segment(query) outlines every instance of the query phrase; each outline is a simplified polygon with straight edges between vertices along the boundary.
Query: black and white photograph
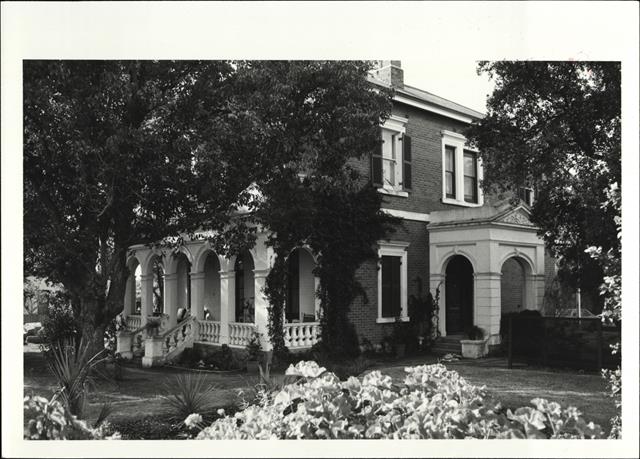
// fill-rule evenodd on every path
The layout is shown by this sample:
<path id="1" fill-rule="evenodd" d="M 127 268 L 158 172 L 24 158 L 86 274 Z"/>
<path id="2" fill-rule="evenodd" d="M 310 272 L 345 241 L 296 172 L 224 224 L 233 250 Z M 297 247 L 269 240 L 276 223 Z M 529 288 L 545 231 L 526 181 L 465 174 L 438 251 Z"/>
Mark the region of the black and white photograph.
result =
<path id="1" fill-rule="evenodd" d="M 182 10 L 175 2 L 3 3 L 2 139 L 2 265 L 3 457 L 354 457 L 637 457 L 638 423 L 638 4 L 614 1 L 609 12 L 602 3 L 450 2 L 290 2 L 187 2 Z M 556 13 L 585 8 L 574 17 L 556 14 L 549 22 L 569 24 L 564 34 L 542 27 L 554 8 Z M 470 23 L 476 13 L 478 28 L 463 30 L 456 21 Z M 598 10 L 610 20 L 593 31 Z M 613 20 L 627 21 L 615 33 L 609 29 Z M 361 12 L 364 23 L 350 22 Z M 22 325 L 22 350 L 16 333 Z"/>

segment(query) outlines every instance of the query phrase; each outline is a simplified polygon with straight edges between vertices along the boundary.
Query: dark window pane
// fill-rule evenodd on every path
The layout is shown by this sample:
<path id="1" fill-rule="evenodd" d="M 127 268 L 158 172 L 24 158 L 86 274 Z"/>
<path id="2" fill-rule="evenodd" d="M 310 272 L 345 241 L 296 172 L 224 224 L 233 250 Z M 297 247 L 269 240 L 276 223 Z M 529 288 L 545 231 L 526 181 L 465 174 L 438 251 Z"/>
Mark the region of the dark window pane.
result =
<path id="1" fill-rule="evenodd" d="M 445 184 L 446 196 L 450 198 L 455 198 L 454 176 L 452 172 L 446 172 L 445 175 Z"/>
<path id="2" fill-rule="evenodd" d="M 382 277 L 381 293 L 382 305 L 382 317 L 394 317 L 400 314 L 401 295 L 400 280 L 400 267 L 401 257 L 383 256 L 381 261 Z"/>

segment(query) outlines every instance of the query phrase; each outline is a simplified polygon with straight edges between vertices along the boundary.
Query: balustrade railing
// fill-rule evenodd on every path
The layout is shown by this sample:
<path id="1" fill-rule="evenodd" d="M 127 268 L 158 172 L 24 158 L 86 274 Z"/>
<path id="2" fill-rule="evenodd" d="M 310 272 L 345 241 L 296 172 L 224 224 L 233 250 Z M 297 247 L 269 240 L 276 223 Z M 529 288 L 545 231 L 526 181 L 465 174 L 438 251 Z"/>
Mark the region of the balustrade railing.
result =
<path id="1" fill-rule="evenodd" d="M 170 360 L 172 356 L 175 352 L 183 349 L 193 343 L 195 334 L 195 317 L 188 317 L 175 327 L 162 334 L 162 356 L 165 361 Z"/>
<path id="2" fill-rule="evenodd" d="M 319 322 L 305 322 L 301 323 L 290 323 L 284 324 L 284 338 L 285 344 L 289 349 L 304 348 L 309 348 L 319 341 L 320 335 L 320 326 Z"/>
<path id="3" fill-rule="evenodd" d="M 221 326 L 220 322 L 215 321 L 203 320 L 198 320 L 198 330 L 197 341 L 211 343 L 219 343 L 220 339 Z"/>
<path id="4" fill-rule="evenodd" d="M 251 323 L 229 323 L 229 344 L 233 346 L 246 346 L 251 338 L 252 333 L 255 329 L 255 324 Z"/>

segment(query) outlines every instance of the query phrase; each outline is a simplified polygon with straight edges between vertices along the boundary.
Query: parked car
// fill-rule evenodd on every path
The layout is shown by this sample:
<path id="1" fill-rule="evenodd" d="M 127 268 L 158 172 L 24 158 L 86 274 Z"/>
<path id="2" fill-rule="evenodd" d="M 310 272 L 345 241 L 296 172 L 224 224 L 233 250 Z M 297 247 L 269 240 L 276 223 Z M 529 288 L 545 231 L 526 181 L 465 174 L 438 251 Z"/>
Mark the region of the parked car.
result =
<path id="1" fill-rule="evenodd" d="M 39 331 L 42 329 L 42 322 L 32 322 L 30 323 L 25 323 L 23 326 L 23 344 L 27 344 L 28 337 L 33 336 L 38 336 Z"/>

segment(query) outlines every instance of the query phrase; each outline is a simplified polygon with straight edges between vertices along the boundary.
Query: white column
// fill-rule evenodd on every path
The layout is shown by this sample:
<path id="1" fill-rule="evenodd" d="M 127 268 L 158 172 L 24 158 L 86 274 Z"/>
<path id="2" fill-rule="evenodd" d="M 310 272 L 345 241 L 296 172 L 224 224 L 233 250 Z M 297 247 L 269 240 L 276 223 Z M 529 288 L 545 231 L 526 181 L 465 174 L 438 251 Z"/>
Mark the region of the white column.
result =
<path id="1" fill-rule="evenodd" d="M 269 273 L 270 269 L 264 269 L 262 270 L 254 270 L 254 291 L 255 323 L 257 332 L 261 334 L 260 339 L 262 348 L 264 351 L 268 351 L 272 349 L 272 344 L 269 337 L 268 325 L 269 321 L 268 308 L 268 299 L 264 293 L 264 289 L 266 282 L 266 278 Z"/>
<path id="2" fill-rule="evenodd" d="M 235 271 L 231 270 L 223 271 L 219 271 L 220 277 L 220 344 L 229 344 L 229 323 L 233 321 L 235 310 Z"/>
<path id="3" fill-rule="evenodd" d="M 475 287 L 474 324 L 483 329 L 488 333 L 490 337 L 489 344 L 498 344 L 500 340 L 499 334 L 500 330 L 501 306 L 501 273 L 491 272 L 485 273 L 475 273 Z"/>
<path id="4" fill-rule="evenodd" d="M 199 320 L 204 319 L 204 301 L 205 279 L 205 273 L 203 272 L 191 273 L 191 297 L 190 312 L 192 316 Z"/>
<path id="5" fill-rule="evenodd" d="M 125 291 L 124 302 L 122 316 L 126 319 L 130 315 L 135 313 L 136 288 L 135 287 L 135 274 L 131 274 L 127 279 Z"/>
<path id="6" fill-rule="evenodd" d="M 168 315 L 168 329 L 173 328 L 177 323 L 177 312 L 178 302 L 177 287 L 178 277 L 177 273 L 164 274 L 164 307 L 163 309 L 164 313 Z"/>
<path id="7" fill-rule="evenodd" d="M 141 277 L 141 325 L 146 325 L 148 316 L 152 314 L 153 308 L 153 274 L 142 274 Z"/>
<path id="8" fill-rule="evenodd" d="M 438 323 L 439 329 L 441 336 L 446 336 L 446 325 L 445 290 L 445 276 L 442 274 L 430 274 L 430 292 L 435 302 L 437 295 L 438 288 L 439 290 L 439 310 Z"/>

